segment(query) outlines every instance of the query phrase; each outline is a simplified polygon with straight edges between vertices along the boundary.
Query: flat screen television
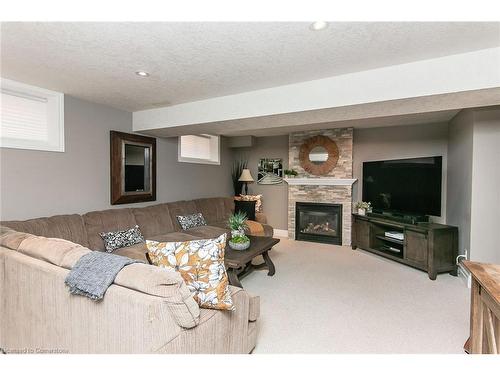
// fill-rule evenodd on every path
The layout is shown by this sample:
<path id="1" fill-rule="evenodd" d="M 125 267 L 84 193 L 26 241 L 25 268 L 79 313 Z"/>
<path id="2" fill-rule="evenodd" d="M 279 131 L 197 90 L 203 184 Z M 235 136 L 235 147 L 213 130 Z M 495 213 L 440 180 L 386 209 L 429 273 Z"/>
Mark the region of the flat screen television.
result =
<path id="1" fill-rule="evenodd" d="M 433 157 L 427 157 L 393 160 L 363 162 L 363 201 L 371 202 L 374 212 L 386 212 L 396 214 L 421 215 L 428 215 L 441 216 L 442 155 Z"/>

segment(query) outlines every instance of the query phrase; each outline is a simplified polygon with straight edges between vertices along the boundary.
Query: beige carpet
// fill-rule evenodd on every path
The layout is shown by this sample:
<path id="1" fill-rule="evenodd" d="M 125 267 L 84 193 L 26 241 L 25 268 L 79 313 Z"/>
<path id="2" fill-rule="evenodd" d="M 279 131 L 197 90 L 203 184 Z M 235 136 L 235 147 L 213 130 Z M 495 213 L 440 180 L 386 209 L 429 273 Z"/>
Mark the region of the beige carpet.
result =
<path id="1" fill-rule="evenodd" d="M 436 281 L 430 281 L 425 273 L 363 251 L 354 251 L 347 247 L 319 244 L 283 239 L 270 253 L 276 267 L 276 274 L 272 277 L 267 276 L 267 270 L 255 271 L 242 280 L 243 287 L 251 293 L 261 295 L 261 313 L 257 346 L 254 353 L 463 353 L 462 347 L 468 336 L 469 292 L 462 279 L 445 274 L 439 275 Z"/>

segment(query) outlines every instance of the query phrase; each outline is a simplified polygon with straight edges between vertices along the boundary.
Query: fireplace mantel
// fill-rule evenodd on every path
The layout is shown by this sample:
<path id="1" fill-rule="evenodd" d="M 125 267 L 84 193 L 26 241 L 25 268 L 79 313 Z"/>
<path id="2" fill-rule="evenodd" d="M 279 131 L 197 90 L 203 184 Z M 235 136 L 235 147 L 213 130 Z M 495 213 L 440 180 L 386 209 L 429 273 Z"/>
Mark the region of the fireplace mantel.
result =
<path id="1" fill-rule="evenodd" d="M 298 177 L 294 178 L 284 178 L 284 181 L 290 185 L 322 185 L 343 186 L 352 186 L 358 179 L 342 179 L 325 177 L 315 178 L 305 178 Z"/>

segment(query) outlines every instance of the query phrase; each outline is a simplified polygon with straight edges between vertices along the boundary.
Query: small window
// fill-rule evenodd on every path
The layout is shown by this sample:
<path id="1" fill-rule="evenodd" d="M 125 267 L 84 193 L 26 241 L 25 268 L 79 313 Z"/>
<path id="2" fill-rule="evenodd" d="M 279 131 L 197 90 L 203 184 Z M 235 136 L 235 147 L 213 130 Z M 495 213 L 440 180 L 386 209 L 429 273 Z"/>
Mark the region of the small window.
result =
<path id="1" fill-rule="evenodd" d="M 220 165 L 220 159 L 219 136 L 216 136 L 203 134 L 201 135 L 188 135 L 179 137 L 178 146 L 178 161 L 181 162 L 193 163 L 212 164 Z"/>
<path id="2" fill-rule="evenodd" d="M 64 152 L 64 94 L 5 79 L 1 79 L 1 108 L 0 147 Z"/>

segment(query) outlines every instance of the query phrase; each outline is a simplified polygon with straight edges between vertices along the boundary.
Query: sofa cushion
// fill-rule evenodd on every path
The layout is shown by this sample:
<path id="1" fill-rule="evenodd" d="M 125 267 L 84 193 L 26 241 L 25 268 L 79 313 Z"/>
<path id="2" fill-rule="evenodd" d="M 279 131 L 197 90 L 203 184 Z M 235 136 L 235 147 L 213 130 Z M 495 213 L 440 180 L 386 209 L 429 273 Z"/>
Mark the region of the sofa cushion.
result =
<path id="1" fill-rule="evenodd" d="M 19 232 L 29 233 L 34 235 L 52 238 L 61 238 L 85 246 L 89 246 L 86 230 L 82 216 L 75 214 L 71 215 L 58 215 L 50 217 L 39 218 L 22 221 L 5 221 L 0 224 Z"/>
<path id="2" fill-rule="evenodd" d="M 90 250 L 78 244 L 58 238 L 48 238 L 32 235 L 28 235 L 18 246 L 17 251 L 28 256 L 44 261 L 63 268 L 71 269 L 78 259 L 85 254 L 91 251 Z"/>
<path id="3" fill-rule="evenodd" d="M 222 199 L 224 206 L 224 217 L 222 221 L 226 221 L 234 212 L 234 198 L 232 197 L 224 197 L 220 199 Z"/>
<path id="4" fill-rule="evenodd" d="M 168 204 L 160 204 L 141 208 L 134 208 L 132 211 L 134 215 L 135 219 L 141 230 L 141 231 L 145 238 L 149 238 L 166 233 L 174 232 L 175 231 L 171 216 L 168 208 Z"/>
<path id="5" fill-rule="evenodd" d="M 207 239 L 212 238 L 216 238 L 225 233 L 229 234 L 230 232 L 229 228 L 223 228 L 214 226 L 206 225 L 207 226 L 202 226 L 189 229 L 183 232 L 185 233 L 194 236 L 198 238 Z"/>
<path id="6" fill-rule="evenodd" d="M 227 220 L 233 212 L 234 208 L 234 202 L 232 198 L 207 198 L 195 199 L 194 201 L 198 210 L 202 213 L 206 220 L 209 225 L 216 222 L 223 221 Z"/>
<path id="7" fill-rule="evenodd" d="M 195 240 L 183 242 L 165 242 L 147 241 L 148 251 L 149 258 L 154 265 L 170 270 L 179 272 L 186 283 L 189 290 L 194 294 L 193 297 L 201 307 L 212 309 L 227 310 L 233 310 L 234 307 L 229 290 L 229 282 L 224 263 L 224 252 L 226 244 L 226 234 L 214 239 Z"/>
<path id="8" fill-rule="evenodd" d="M 181 231 L 182 229 L 177 220 L 177 216 L 182 215 L 192 214 L 200 212 L 195 205 L 194 201 L 179 201 L 167 203 L 168 209 L 175 231 Z"/>
<path id="9" fill-rule="evenodd" d="M 104 251 L 105 247 L 104 242 L 99 234 L 100 233 L 121 230 L 125 230 L 134 227 L 137 223 L 131 209 L 111 209 L 109 210 L 97 211 L 89 212 L 83 215 L 83 218 L 87 232 L 89 245 L 89 248 L 93 250 Z"/>

